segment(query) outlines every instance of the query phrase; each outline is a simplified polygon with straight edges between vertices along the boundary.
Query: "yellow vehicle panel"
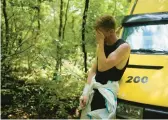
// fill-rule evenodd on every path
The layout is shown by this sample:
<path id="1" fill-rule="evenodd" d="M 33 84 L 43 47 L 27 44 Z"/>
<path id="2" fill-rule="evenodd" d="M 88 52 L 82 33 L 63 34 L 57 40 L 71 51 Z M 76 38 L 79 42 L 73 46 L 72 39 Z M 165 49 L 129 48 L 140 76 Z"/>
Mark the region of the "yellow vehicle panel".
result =
<path id="1" fill-rule="evenodd" d="M 167 12 L 168 10 L 168 0 L 138 0 L 134 10 L 133 13 L 133 14 L 137 14 L 150 13 L 163 12 Z M 128 14 L 129 15 L 133 7 L 136 0 L 132 0 L 131 2 L 131 6 Z"/>
<path id="2" fill-rule="evenodd" d="M 131 54 L 130 56 L 130 60 L 129 64 L 131 65 L 148 66 L 162 66 L 163 68 L 159 69 L 155 69 L 135 68 L 127 68 L 120 83 L 120 89 L 118 94 L 118 98 L 135 102 L 148 104 L 160 106 L 168 107 L 168 55 L 149 55 Z M 145 83 L 142 82 L 142 78 L 144 77 L 148 77 L 148 81 Z M 136 77 L 140 78 L 140 81 L 138 82 L 134 82 L 134 78 Z M 132 81 L 131 79 L 128 83 L 128 81 L 132 76 Z"/>
<path id="3" fill-rule="evenodd" d="M 127 18 L 123 22 L 123 28 L 120 32 L 120 37 L 122 37 L 130 44 L 132 51 L 130 58 L 129 64 L 120 82 L 120 88 L 118 94 L 119 101 L 118 102 L 117 114 L 118 118 L 125 118 L 129 119 L 129 118 L 133 119 L 134 118 L 138 119 L 161 118 L 167 118 L 168 98 L 168 53 L 167 42 L 168 38 L 166 33 L 167 29 L 168 7 L 168 0 L 132 0 L 131 2 L 130 9 L 127 15 L 131 15 L 124 18 Z M 155 47 L 150 47 L 153 46 L 159 46 L 157 38 L 161 44 L 159 49 Z M 160 28 L 162 28 L 166 32 L 162 32 Z M 157 28 L 155 33 L 153 28 Z M 140 46 L 138 40 L 142 42 Z M 156 36 L 165 36 L 164 38 Z M 148 47 L 145 45 L 152 45 Z M 154 52 L 160 50 L 161 52 Z M 140 32 L 142 34 L 136 34 Z M 142 39 L 136 39 L 140 37 Z M 161 17 L 159 16 L 164 15 Z"/>

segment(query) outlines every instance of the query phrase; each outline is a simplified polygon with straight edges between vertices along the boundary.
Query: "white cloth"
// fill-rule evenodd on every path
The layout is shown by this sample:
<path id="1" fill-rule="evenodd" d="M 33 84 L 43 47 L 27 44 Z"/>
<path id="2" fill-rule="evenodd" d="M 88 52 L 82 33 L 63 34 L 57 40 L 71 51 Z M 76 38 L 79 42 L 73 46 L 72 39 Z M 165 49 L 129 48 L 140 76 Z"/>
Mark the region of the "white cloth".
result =
<path id="1" fill-rule="evenodd" d="M 119 83 L 116 81 L 108 81 L 107 84 L 105 84 L 103 85 L 95 81 L 95 75 L 92 79 L 92 81 L 90 85 L 89 89 L 86 95 L 87 95 L 88 99 L 86 103 L 86 105 L 83 109 L 82 108 L 81 119 L 90 119 L 88 118 L 95 119 L 114 119 L 115 117 L 117 105 L 117 94 L 119 87 Z M 95 111 L 91 111 L 91 103 L 94 93 L 93 87 L 94 89 L 98 89 L 98 91 L 102 94 L 105 99 L 106 108 L 94 110 Z"/>

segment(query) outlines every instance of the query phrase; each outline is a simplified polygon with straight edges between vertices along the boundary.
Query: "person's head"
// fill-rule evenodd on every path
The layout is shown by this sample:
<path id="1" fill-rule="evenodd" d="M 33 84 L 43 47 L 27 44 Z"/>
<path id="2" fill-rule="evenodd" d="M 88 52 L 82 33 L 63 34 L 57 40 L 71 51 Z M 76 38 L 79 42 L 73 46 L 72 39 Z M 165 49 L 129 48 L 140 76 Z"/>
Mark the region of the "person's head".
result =
<path id="1" fill-rule="evenodd" d="M 99 30 L 100 31 L 104 34 L 105 38 L 106 38 L 110 36 L 115 34 L 116 25 L 115 20 L 112 16 L 108 15 L 107 15 L 100 17 L 96 22 L 95 27 L 94 25 L 95 30 Z"/>

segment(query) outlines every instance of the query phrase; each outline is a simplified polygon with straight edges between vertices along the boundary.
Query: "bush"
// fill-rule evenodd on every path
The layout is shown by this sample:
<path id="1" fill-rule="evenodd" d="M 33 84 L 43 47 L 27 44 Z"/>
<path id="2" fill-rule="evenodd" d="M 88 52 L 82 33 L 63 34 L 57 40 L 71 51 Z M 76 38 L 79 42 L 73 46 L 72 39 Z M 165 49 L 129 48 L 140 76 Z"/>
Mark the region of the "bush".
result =
<path id="1" fill-rule="evenodd" d="M 44 118 L 52 119 L 56 119 L 60 118 L 64 119 L 71 118 L 77 118 L 79 117 L 75 115 L 76 108 L 78 107 L 79 103 L 79 97 L 84 84 L 84 81 L 73 78 L 73 76 L 69 75 L 66 75 L 62 76 L 60 81 L 39 80 L 35 83 L 28 82 L 14 79 L 15 78 L 7 76 L 6 80 L 3 80 L 2 85 L 1 95 L 2 99 L 2 109 L 1 118 L 5 119 L 12 118 L 17 118 L 22 119 L 26 118 L 39 119 L 46 119 Z"/>

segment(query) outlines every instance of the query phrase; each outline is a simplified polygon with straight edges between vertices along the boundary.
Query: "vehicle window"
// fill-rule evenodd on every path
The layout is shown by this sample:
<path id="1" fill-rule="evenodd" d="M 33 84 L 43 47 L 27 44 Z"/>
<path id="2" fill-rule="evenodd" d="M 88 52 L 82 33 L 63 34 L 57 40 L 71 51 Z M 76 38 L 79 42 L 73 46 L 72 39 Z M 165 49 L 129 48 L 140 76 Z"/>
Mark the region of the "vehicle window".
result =
<path id="1" fill-rule="evenodd" d="M 124 28 L 123 39 L 124 39 L 130 44 L 132 51 L 137 52 L 145 52 L 162 53 L 168 53 L 168 24 L 160 24 L 156 25 L 150 25 L 136 26 L 126 27 Z"/>

